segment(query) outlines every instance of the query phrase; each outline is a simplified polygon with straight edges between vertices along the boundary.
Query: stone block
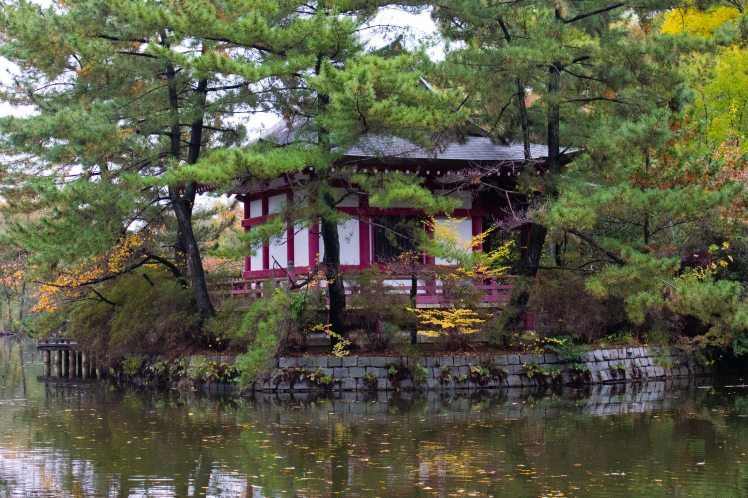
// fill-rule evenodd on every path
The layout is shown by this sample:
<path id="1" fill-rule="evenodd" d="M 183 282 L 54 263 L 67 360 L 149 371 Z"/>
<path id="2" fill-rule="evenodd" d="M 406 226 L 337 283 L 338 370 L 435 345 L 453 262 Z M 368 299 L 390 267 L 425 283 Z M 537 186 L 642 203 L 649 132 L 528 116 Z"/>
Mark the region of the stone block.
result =
<path id="1" fill-rule="evenodd" d="M 342 358 L 340 357 L 332 356 L 327 359 L 327 366 L 333 368 L 338 367 L 342 367 Z"/>
<path id="2" fill-rule="evenodd" d="M 366 374 L 370 374 L 376 377 L 386 377 L 387 373 L 385 368 L 375 367 L 365 367 Z"/>
<path id="3" fill-rule="evenodd" d="M 293 357 L 280 357 L 278 360 L 278 367 L 283 369 L 284 368 L 292 368 L 297 366 L 298 364 L 298 359 Z"/>
<path id="4" fill-rule="evenodd" d="M 517 364 L 515 365 L 509 365 L 505 367 L 507 371 L 508 374 L 513 375 L 519 375 L 523 373 L 524 371 L 522 365 Z"/>
<path id="5" fill-rule="evenodd" d="M 441 357 L 435 357 L 431 356 L 425 358 L 425 364 L 427 368 L 434 367 L 440 367 L 441 365 Z"/>
<path id="6" fill-rule="evenodd" d="M 439 357 L 440 366 L 447 366 L 449 367 L 454 366 L 454 360 L 453 356 L 441 356 L 443 357 Z"/>
<path id="7" fill-rule="evenodd" d="M 506 366 L 510 364 L 509 357 L 509 355 L 494 355 L 493 358 L 493 362 L 497 364 L 502 366 Z"/>
<path id="8" fill-rule="evenodd" d="M 364 376 L 366 372 L 365 367 L 350 367 L 349 370 L 349 377 L 354 378 L 359 378 L 364 377 Z"/>
<path id="9" fill-rule="evenodd" d="M 609 351 L 609 360 L 619 360 L 620 358 L 619 350 L 617 349 L 612 349 L 610 350 Z"/>
<path id="10" fill-rule="evenodd" d="M 471 356 L 464 356 L 466 366 L 467 365 L 477 365 L 481 363 L 481 359 L 479 356 L 473 355 L 469 355 Z"/>
<path id="11" fill-rule="evenodd" d="M 518 356 L 520 357 L 520 363 L 524 364 L 525 363 L 537 362 L 534 355 L 530 354 L 522 354 Z"/>
<path id="12" fill-rule="evenodd" d="M 507 355 L 508 363 L 509 364 L 519 364 L 521 363 L 520 359 L 520 355 L 514 354 L 509 354 L 511 355 Z"/>
<path id="13" fill-rule="evenodd" d="M 386 357 L 382 357 L 376 356 L 378 357 L 369 357 L 369 365 L 372 367 L 385 367 L 392 363 L 396 363 L 396 360 L 394 358 Z"/>
<path id="14" fill-rule="evenodd" d="M 344 367 L 348 367 L 357 366 L 358 358 L 355 356 L 346 356 L 342 358 L 342 366 Z"/>
<path id="15" fill-rule="evenodd" d="M 595 361 L 600 362 L 604 361 L 605 359 L 603 355 L 603 350 L 596 350 L 592 352 L 595 359 Z"/>
<path id="16" fill-rule="evenodd" d="M 554 364 L 558 363 L 558 355 L 555 353 L 546 353 L 542 356 L 544 356 L 544 363 L 549 364 Z"/>
<path id="17" fill-rule="evenodd" d="M 357 384 L 356 379 L 352 378 L 348 377 L 350 378 L 346 378 L 342 379 L 341 388 L 341 389 L 346 390 L 354 390 L 357 388 Z"/>
<path id="18" fill-rule="evenodd" d="M 349 368 L 345 367 L 337 367 L 332 369 L 332 373 L 333 377 L 340 379 L 348 378 L 349 374 Z"/>
<path id="19" fill-rule="evenodd" d="M 456 367 L 460 367 L 466 365 L 466 357 L 462 355 L 452 356 L 453 362 L 452 364 Z"/>
<path id="20" fill-rule="evenodd" d="M 371 357 L 363 356 L 359 356 L 358 359 L 357 366 L 360 367 L 366 367 L 370 366 L 371 362 Z"/>

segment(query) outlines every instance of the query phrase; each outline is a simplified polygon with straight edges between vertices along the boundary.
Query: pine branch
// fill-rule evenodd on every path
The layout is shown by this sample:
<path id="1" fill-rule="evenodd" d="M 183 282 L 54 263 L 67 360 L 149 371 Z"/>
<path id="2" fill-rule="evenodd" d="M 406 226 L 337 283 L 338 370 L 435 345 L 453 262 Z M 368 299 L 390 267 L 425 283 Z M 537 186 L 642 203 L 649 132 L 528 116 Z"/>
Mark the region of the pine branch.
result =
<path id="1" fill-rule="evenodd" d="M 591 237 L 575 229 L 566 229 L 567 232 L 576 236 L 585 242 L 589 245 L 603 253 L 615 263 L 619 265 L 624 265 L 627 261 L 609 250 L 605 249 L 599 244 Z"/>
<path id="2" fill-rule="evenodd" d="M 625 6 L 625 3 L 619 2 L 593 11 L 585 13 L 579 14 L 573 17 L 568 19 L 564 19 L 558 9 L 556 9 L 556 18 L 565 24 L 570 24 L 575 22 L 586 18 L 604 13 L 618 8 Z"/>

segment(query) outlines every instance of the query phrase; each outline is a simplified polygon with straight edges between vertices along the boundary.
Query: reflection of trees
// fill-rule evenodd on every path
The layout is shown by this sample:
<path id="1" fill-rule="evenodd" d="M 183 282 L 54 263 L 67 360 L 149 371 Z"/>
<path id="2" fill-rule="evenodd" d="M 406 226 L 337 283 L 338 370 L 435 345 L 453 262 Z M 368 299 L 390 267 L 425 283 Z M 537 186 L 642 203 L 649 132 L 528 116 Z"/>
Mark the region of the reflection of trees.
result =
<path id="1" fill-rule="evenodd" d="M 28 383 L 29 402 L 0 411 L 0 431 L 11 436 L 1 440 L 5 448 L 48 448 L 48 465 L 39 469 L 36 481 L 74 497 L 162 489 L 184 496 L 192 489 L 198 494 L 252 495 L 251 485 L 261 486 L 263 496 L 296 489 L 297 496 L 360 495 L 425 496 L 454 494 L 459 489 L 484 495 L 529 496 L 560 490 L 570 494 L 570 482 L 581 489 L 571 494 L 594 495 L 607 487 L 635 495 L 651 494 L 654 479 L 665 479 L 659 491 L 665 494 L 684 493 L 677 482 L 688 483 L 688 494 L 729 494 L 746 482 L 745 470 L 727 451 L 745 452 L 748 430 L 740 416 L 748 414 L 748 396 L 718 397 L 704 390 L 642 391 L 634 387 L 552 394 L 503 392 L 462 396 L 414 396 L 285 400 L 275 397 L 212 399 L 187 393 L 138 393 L 101 384 Z M 0 402 L 16 397 L 21 390 L 19 348 L 0 341 L 0 372 L 11 380 L 0 385 Z M 38 363 L 26 363 L 26 378 L 35 380 Z M 589 416 L 614 407 L 627 415 Z M 678 469 L 681 481 L 669 480 L 666 470 Z M 626 473 L 626 477 L 605 477 L 610 473 Z M 695 462 L 706 460 L 707 466 L 694 468 Z M 699 479 L 689 479 L 690 473 L 700 472 Z"/>

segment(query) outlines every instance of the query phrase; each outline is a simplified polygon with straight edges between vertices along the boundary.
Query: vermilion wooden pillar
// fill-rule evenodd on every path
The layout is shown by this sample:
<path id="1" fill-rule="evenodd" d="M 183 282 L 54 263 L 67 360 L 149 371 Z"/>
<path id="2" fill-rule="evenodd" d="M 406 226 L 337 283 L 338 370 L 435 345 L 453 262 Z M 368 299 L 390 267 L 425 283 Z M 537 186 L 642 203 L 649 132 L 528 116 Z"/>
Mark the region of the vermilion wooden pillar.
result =
<path id="1" fill-rule="evenodd" d="M 293 220 L 289 218 L 287 222 L 288 227 L 287 230 L 287 268 L 295 267 L 295 227 L 293 223 Z M 292 210 L 293 200 L 293 192 L 288 190 L 287 197 L 287 208 Z"/>
<path id="2" fill-rule="evenodd" d="M 370 233 L 371 227 L 370 222 L 368 201 L 368 197 L 360 194 L 359 199 L 359 264 L 363 267 L 369 266 L 371 263 L 371 246 L 370 242 L 371 238 Z"/>
<path id="3" fill-rule="evenodd" d="M 262 253 L 263 269 L 270 269 L 270 257 L 269 244 L 264 244 L 262 248 Z M 269 215 L 269 197 L 265 194 L 262 198 L 262 211 L 260 215 L 265 216 Z"/>
<path id="4" fill-rule="evenodd" d="M 318 262 L 320 249 L 319 242 L 320 233 L 319 228 L 319 220 L 314 220 L 309 227 L 308 233 L 309 239 L 308 238 L 309 258 L 309 267 L 314 268 Z"/>
<path id="5" fill-rule="evenodd" d="M 482 217 L 478 216 L 472 216 L 472 236 L 475 237 L 479 235 L 483 232 L 483 221 Z M 480 251 L 483 249 L 481 244 L 477 244 L 473 247 L 473 251 Z"/>
<path id="6" fill-rule="evenodd" d="M 246 221 L 250 219 L 250 199 L 246 196 L 242 198 L 243 206 L 243 221 Z M 244 259 L 244 271 L 246 272 L 251 271 L 251 258 L 248 254 Z M 250 227 L 243 223 L 244 227 L 244 232 L 249 234 Z"/>

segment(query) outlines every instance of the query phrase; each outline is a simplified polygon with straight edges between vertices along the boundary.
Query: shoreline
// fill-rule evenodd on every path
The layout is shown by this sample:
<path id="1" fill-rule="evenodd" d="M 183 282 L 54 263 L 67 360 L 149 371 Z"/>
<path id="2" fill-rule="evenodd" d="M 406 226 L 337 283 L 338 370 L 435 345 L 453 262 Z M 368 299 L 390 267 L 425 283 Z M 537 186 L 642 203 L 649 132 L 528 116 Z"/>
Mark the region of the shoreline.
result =
<path id="1" fill-rule="evenodd" d="M 125 362 L 119 371 L 99 369 L 87 378 L 111 378 L 124 385 L 147 389 L 160 388 L 214 391 L 223 394 L 359 392 L 412 391 L 443 392 L 467 390 L 486 390 L 512 388 L 575 387 L 622 384 L 710 376 L 717 373 L 715 365 L 699 353 L 672 347 L 637 346 L 589 350 L 572 359 L 551 352 L 535 353 L 478 353 L 426 355 L 417 357 L 404 355 L 353 355 L 340 357 L 331 355 L 282 356 L 271 360 L 267 370 L 242 389 L 235 378 L 234 364 L 236 357 L 231 355 L 193 355 L 168 361 L 158 356 L 137 358 L 136 364 Z M 50 379 L 71 380 L 77 376 L 64 375 L 53 363 L 45 374 Z"/>

